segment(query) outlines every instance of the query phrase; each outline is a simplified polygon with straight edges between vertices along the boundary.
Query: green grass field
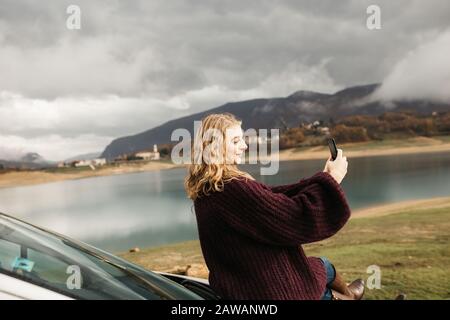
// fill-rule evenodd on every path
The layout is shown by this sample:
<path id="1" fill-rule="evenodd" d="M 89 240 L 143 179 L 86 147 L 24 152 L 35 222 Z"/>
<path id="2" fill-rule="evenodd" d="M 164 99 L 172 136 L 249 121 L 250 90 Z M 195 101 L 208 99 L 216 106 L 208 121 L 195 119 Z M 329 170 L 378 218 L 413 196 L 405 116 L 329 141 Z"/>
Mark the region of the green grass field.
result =
<path id="1" fill-rule="evenodd" d="M 446 143 L 450 142 L 450 136 L 434 136 L 429 138 L 419 137 L 406 137 L 402 138 L 394 136 L 391 137 L 387 136 L 386 139 L 378 141 L 372 140 L 366 142 L 350 143 L 342 144 L 341 147 L 348 151 L 361 151 L 374 150 L 393 149 L 401 147 L 424 147 L 429 146 L 433 143 Z M 301 152 L 305 152 L 309 151 L 313 149 L 316 151 L 323 150 L 327 150 L 327 146 L 303 146 L 291 148 L 294 153 Z"/>
<path id="2" fill-rule="evenodd" d="M 397 213 L 386 216 L 351 220 L 345 228 L 336 236 L 317 244 L 313 244 L 305 247 L 308 255 L 326 256 L 333 262 L 338 270 L 349 280 L 360 277 L 366 280 L 370 275 L 367 271 L 368 265 L 376 265 L 380 267 L 381 273 L 381 289 L 367 289 L 365 299 L 391 299 L 399 293 L 405 293 L 408 299 L 450 299 L 450 207 L 437 209 L 418 209 L 414 211 Z"/>
<path id="3" fill-rule="evenodd" d="M 313 256 L 326 256 L 332 261 L 348 282 L 359 277 L 366 281 L 371 274 L 367 273 L 367 267 L 374 265 L 379 266 L 381 271 L 381 289 L 366 289 L 365 299 L 393 299 L 398 293 L 405 293 L 408 299 L 450 299 L 450 202 L 449 206 L 442 208 L 419 208 L 414 211 L 400 212 L 384 216 L 353 219 L 335 236 L 327 240 L 317 243 L 304 246 L 306 253 Z M 198 241 L 188 241 L 181 243 L 167 246 L 145 249 L 138 253 L 126 253 L 120 255 L 151 270 L 168 270 L 177 265 L 181 266 L 196 263 L 204 263 Z"/>

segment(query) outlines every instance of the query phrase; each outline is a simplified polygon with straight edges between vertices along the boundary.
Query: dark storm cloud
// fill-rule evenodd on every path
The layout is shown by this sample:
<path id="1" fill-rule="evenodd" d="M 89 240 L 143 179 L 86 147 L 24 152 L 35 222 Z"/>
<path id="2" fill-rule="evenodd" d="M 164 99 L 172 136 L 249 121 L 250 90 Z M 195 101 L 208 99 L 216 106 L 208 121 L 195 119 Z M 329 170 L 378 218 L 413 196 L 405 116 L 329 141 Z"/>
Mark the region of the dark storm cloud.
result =
<path id="1" fill-rule="evenodd" d="M 123 96 L 146 95 L 171 96 L 213 84 L 235 89 L 250 89 L 256 87 L 269 76 L 282 70 L 293 60 L 306 66 L 314 66 L 330 58 L 325 70 L 339 86 L 381 81 L 393 65 L 405 52 L 414 48 L 430 32 L 444 28 L 449 22 L 450 4 L 446 1 L 377 1 L 382 10 L 383 29 L 376 31 L 369 31 L 365 25 L 367 7 L 372 1 L 341 1 L 338 6 L 335 1 L 99 1 L 78 1 L 82 14 L 82 30 L 70 31 L 64 26 L 67 15 L 65 10 L 72 1 L 3 1 L 1 14 L 3 59 L 10 58 L 8 66 L 19 71 L 13 74 L 19 81 L 1 80 L 4 89 L 21 93 L 27 96 L 48 98 L 69 95 L 117 94 Z M 48 80 L 35 84 L 43 75 L 42 61 L 47 61 Z M 334 89 L 324 86 L 323 90 Z"/>
<path id="2" fill-rule="evenodd" d="M 112 137 L 139 132 L 174 118 L 211 108 L 229 101 L 258 97 L 283 96 L 302 89 L 330 92 L 352 85 L 386 81 L 386 85 L 380 93 L 391 98 L 408 95 L 407 87 L 424 88 L 415 93 L 446 99 L 445 88 L 449 67 L 445 60 L 428 55 L 427 45 L 445 55 L 448 51 L 448 29 L 450 18 L 450 2 L 443 0 L 421 1 L 370 1 L 360 0 L 335 2 L 331 0 L 309 1 L 292 0 L 282 1 L 218 1 L 178 0 L 162 1 L 46 1 L 0 0 L 0 124 L 3 136 L 26 137 L 54 134 L 63 137 L 92 134 L 102 137 Z M 373 31 L 366 29 L 366 8 L 373 3 L 381 7 L 382 29 Z M 71 3 L 81 7 L 81 30 L 66 29 L 67 8 Z M 437 62 L 429 70 L 423 61 L 430 58 Z M 427 70 L 426 85 L 420 85 L 420 77 Z M 417 72 L 404 72 L 413 69 Z"/>

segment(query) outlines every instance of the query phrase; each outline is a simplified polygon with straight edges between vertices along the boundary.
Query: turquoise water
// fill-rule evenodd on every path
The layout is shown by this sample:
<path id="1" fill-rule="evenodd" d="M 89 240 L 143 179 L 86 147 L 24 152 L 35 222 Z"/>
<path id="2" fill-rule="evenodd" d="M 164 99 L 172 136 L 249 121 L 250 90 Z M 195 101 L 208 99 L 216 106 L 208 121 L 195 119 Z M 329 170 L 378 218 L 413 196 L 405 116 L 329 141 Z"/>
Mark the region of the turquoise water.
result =
<path id="1" fill-rule="evenodd" d="M 183 189 L 183 179 L 185 175 L 185 169 L 167 170 L 65 181 L 33 186 L 0 189 L 0 211 L 86 242 L 113 252 L 122 251 L 136 246 L 146 247 L 193 239 L 197 239 L 195 216 L 191 211 L 191 201 L 187 199 Z M 348 173 L 343 184 L 350 206 L 354 209 L 383 203 L 450 195 L 450 152 L 428 154 L 373 157 L 349 159 Z M 259 166 L 241 165 L 242 169 L 248 171 L 257 179 L 268 184 L 282 184 L 294 182 L 323 169 L 324 161 L 318 160 L 281 162 L 278 175 L 272 176 L 258 176 Z"/>

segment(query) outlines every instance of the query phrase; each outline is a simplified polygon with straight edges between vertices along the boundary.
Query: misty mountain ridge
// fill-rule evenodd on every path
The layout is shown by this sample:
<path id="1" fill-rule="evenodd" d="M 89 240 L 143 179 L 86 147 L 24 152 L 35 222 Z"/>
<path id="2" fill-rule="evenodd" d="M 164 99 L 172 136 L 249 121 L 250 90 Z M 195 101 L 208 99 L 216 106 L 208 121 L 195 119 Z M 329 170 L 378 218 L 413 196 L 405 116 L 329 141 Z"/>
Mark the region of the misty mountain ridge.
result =
<path id="1" fill-rule="evenodd" d="M 23 162 L 42 163 L 47 161 L 42 157 L 42 156 L 35 152 L 28 152 L 19 159 L 19 161 Z"/>
<path id="2" fill-rule="evenodd" d="M 420 113 L 427 114 L 433 111 L 450 111 L 450 103 L 439 103 L 426 100 L 404 101 L 383 101 L 374 99 L 373 94 L 381 84 L 370 84 L 351 87 L 341 90 L 333 94 L 327 94 L 310 91 L 300 90 L 286 97 L 254 99 L 250 100 L 228 103 L 212 109 L 169 121 L 159 126 L 135 135 L 117 138 L 110 143 L 103 152 L 101 156 L 111 160 L 122 154 L 128 154 L 150 149 L 155 144 L 171 143 L 171 135 L 174 130 L 180 128 L 186 128 L 194 137 L 193 126 L 194 121 L 198 121 L 208 114 L 230 112 L 242 120 L 242 126 L 244 130 L 249 128 L 260 129 L 267 129 L 276 128 L 281 129 L 295 127 L 302 123 L 309 123 L 316 120 L 338 120 L 344 117 L 354 115 L 369 115 L 376 116 L 388 111 L 398 112 L 403 111 L 414 111 Z"/>
<path id="3" fill-rule="evenodd" d="M 53 166 L 56 164 L 52 161 L 48 161 L 39 154 L 35 152 L 27 152 L 27 153 L 13 157 L 10 156 L 5 159 L 0 159 L 0 164 L 5 168 L 12 168 L 33 169 L 38 169 Z"/>
<path id="4" fill-rule="evenodd" d="M 92 160 L 100 157 L 101 153 L 102 152 L 93 152 L 95 153 L 90 153 L 82 154 L 71 157 L 64 160 L 66 163 L 79 160 Z"/>

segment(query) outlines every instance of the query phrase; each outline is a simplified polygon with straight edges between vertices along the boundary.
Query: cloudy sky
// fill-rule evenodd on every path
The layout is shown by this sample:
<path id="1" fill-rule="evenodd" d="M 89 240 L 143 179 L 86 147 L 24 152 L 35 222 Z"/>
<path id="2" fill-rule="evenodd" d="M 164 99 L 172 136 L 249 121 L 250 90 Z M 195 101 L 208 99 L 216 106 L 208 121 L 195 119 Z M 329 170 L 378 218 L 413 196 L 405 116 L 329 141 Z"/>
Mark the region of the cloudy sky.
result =
<path id="1" fill-rule="evenodd" d="M 61 160 L 78 154 L 100 151 L 116 137 L 138 133 L 175 118 L 212 108 L 228 102 L 258 97 L 285 96 L 298 90 L 312 90 L 331 93 L 348 86 L 378 82 L 385 83 L 378 94 L 382 98 L 424 98 L 450 102 L 450 2 L 446 0 L 349 1 L 315 0 L 306 1 L 296 0 L 283 1 L 163 0 L 124 1 L 0 0 L 0 159 L 11 158 L 25 152 L 37 152 L 50 160 Z M 368 30 L 366 9 L 371 4 L 377 4 L 381 10 L 381 30 Z M 77 4 L 81 11 L 81 30 L 67 29 L 67 6 Z"/>

